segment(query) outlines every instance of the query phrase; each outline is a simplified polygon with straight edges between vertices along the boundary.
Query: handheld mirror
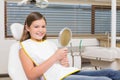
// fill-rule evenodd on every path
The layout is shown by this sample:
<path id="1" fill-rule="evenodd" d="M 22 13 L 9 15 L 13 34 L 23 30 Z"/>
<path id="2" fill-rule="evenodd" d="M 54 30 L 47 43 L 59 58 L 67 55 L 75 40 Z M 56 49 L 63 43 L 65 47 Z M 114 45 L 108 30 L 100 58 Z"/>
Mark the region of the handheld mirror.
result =
<path id="1" fill-rule="evenodd" d="M 72 37 L 72 31 L 68 28 L 64 28 L 60 31 L 59 36 L 59 42 L 61 46 L 62 47 L 66 47 L 69 43 Z"/>

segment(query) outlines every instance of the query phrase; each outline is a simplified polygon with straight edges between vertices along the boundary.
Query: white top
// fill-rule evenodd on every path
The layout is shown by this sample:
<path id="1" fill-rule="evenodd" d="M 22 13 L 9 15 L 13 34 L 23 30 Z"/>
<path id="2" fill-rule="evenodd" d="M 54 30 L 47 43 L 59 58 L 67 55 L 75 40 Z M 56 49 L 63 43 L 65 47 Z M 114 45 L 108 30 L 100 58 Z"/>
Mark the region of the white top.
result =
<path id="1" fill-rule="evenodd" d="M 42 42 L 37 42 L 30 39 L 27 40 L 22 42 L 21 44 L 24 49 L 26 53 L 33 61 L 36 65 L 38 65 L 45 61 L 46 60 L 51 56 L 54 54 L 57 49 L 57 46 L 51 42 L 46 40 Z M 69 75 L 75 72 L 79 71 L 79 69 L 77 68 L 69 67 L 65 67 L 58 63 L 56 63 L 52 66 L 50 66 L 52 67 L 48 69 L 43 75 L 44 76 L 46 80 L 60 80 Z"/>

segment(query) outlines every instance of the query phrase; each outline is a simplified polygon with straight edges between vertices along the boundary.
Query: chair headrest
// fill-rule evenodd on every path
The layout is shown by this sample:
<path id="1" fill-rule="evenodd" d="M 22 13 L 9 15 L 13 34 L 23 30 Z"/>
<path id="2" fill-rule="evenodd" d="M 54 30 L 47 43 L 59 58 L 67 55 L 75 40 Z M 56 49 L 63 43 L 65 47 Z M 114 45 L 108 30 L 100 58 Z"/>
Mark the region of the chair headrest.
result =
<path id="1" fill-rule="evenodd" d="M 14 38 L 15 39 L 19 41 L 21 38 L 23 31 L 24 25 L 23 25 L 19 23 L 13 23 L 13 25 L 12 23 L 10 27 L 11 31 L 11 32 Z"/>

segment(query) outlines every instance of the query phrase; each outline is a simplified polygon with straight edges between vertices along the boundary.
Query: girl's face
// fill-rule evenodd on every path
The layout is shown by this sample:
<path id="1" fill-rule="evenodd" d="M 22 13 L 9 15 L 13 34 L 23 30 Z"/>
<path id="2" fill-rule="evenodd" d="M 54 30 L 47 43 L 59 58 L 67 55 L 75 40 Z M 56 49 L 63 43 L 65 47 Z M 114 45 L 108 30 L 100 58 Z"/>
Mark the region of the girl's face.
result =
<path id="1" fill-rule="evenodd" d="M 27 30 L 28 31 L 29 31 L 31 38 L 31 39 L 39 41 L 41 41 L 46 34 L 46 23 L 44 19 L 40 19 L 40 20 L 33 21 L 31 25 L 31 26 L 26 28 Z"/>

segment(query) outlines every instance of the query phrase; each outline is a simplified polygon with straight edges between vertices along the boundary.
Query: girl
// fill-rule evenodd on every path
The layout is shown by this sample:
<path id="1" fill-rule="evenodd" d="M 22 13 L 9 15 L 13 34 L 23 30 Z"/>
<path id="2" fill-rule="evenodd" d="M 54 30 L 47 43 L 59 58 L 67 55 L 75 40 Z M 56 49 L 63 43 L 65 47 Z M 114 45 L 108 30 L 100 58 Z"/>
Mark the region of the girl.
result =
<path id="1" fill-rule="evenodd" d="M 29 80 L 37 80 L 35 79 L 44 80 L 120 80 L 120 71 L 117 71 L 109 69 L 102 70 L 96 71 L 81 71 L 78 69 L 73 67 L 69 67 L 69 64 L 67 56 L 68 51 L 67 48 L 57 49 L 57 46 L 51 42 L 46 39 L 46 27 L 47 23 L 45 17 L 41 14 L 38 12 L 31 12 L 27 17 L 25 21 L 23 34 L 21 40 L 20 39 L 21 44 L 21 48 L 19 52 L 20 59 L 24 70 L 28 79 Z"/>

